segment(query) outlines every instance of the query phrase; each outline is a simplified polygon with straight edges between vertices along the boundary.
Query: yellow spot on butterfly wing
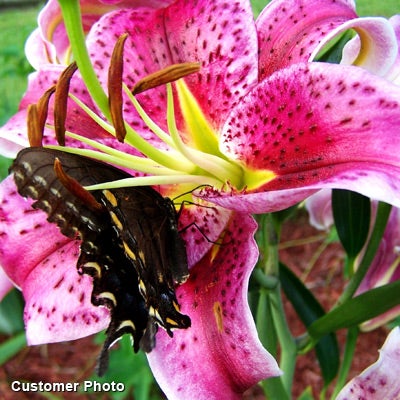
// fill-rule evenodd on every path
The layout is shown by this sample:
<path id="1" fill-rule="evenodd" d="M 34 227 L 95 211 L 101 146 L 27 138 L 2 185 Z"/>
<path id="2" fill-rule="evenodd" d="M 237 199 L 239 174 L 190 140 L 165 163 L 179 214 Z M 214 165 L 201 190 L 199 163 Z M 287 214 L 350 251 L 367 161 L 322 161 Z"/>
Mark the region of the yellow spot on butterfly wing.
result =
<path id="1" fill-rule="evenodd" d="M 124 241 L 123 240 L 123 245 L 126 255 L 131 259 L 135 261 L 137 259 L 135 254 L 130 248 L 128 244 Z"/>
<path id="2" fill-rule="evenodd" d="M 121 222 L 118 218 L 117 215 L 113 212 L 111 211 L 109 212 L 112 220 L 114 224 L 120 232 L 123 230 L 123 226 Z"/>
<path id="3" fill-rule="evenodd" d="M 140 279 L 139 282 L 139 288 L 142 294 L 142 295 L 146 295 L 146 287 L 143 281 L 143 280 Z"/>
<path id="4" fill-rule="evenodd" d="M 117 301 L 114 295 L 110 292 L 103 292 L 99 294 L 98 297 L 103 299 L 107 299 L 111 301 L 113 303 L 114 307 L 117 305 Z"/>
<path id="5" fill-rule="evenodd" d="M 118 202 L 116 198 L 112 192 L 108 190 L 103 190 L 103 194 L 107 200 L 111 205 L 112 207 L 116 207 L 118 206 Z"/>
<path id="6" fill-rule="evenodd" d="M 175 326 L 179 326 L 179 323 L 172 319 L 168 317 L 166 319 L 166 323 L 169 325 Z"/>
<path id="7" fill-rule="evenodd" d="M 164 322 L 159 313 L 153 306 L 150 306 L 149 309 L 149 315 L 153 317 L 159 322 L 162 324 L 164 324 Z"/>
<path id="8" fill-rule="evenodd" d="M 176 321 L 169 317 L 167 317 L 165 322 L 170 325 L 175 326 L 179 326 L 179 322 Z M 174 308 L 178 313 L 180 312 L 180 308 L 178 304 L 174 301 L 172 301 L 172 304 Z"/>
<path id="9" fill-rule="evenodd" d="M 174 301 L 172 303 L 174 307 L 177 312 L 180 312 L 180 309 L 179 304 Z"/>
<path id="10" fill-rule="evenodd" d="M 129 320 L 125 320 L 121 322 L 121 323 L 116 330 L 117 331 L 121 330 L 121 329 L 129 327 L 130 328 L 134 331 L 136 331 L 136 328 L 133 322 L 134 321 Z"/>
<path id="11" fill-rule="evenodd" d="M 101 274 L 101 269 L 100 265 L 96 262 L 88 262 L 82 267 L 87 268 L 94 270 L 96 274 L 95 277 L 97 278 L 101 278 L 102 272 Z"/>
<path id="12" fill-rule="evenodd" d="M 143 262 L 144 264 L 145 260 L 145 256 L 143 251 L 141 250 L 139 250 L 138 253 L 140 258 Z"/>

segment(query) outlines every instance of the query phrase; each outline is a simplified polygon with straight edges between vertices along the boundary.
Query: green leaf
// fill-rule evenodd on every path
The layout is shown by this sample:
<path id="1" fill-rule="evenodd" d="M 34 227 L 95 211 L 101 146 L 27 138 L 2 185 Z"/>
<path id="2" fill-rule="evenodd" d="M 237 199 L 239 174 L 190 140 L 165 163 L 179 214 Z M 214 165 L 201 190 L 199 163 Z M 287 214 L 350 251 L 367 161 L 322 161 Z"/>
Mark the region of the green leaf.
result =
<path id="1" fill-rule="evenodd" d="M 286 220 L 295 215 L 299 208 L 299 203 L 295 205 L 290 207 L 286 209 L 272 213 L 272 216 L 274 221 L 277 225 L 278 226 L 282 225 Z"/>
<path id="2" fill-rule="evenodd" d="M 289 268 L 280 263 L 280 272 L 281 284 L 285 294 L 291 303 L 302 321 L 307 328 L 310 325 L 316 320 L 325 314 L 324 310 L 312 294 Z M 325 386 L 331 382 L 337 374 L 340 362 L 340 357 L 339 350 L 335 334 L 332 333 L 321 338 L 321 340 L 316 344 L 315 349 L 324 380 Z"/>
<path id="3" fill-rule="evenodd" d="M 336 331 L 343 328 L 349 328 L 380 315 L 396 305 L 400 304 L 400 299 L 399 295 L 400 289 L 400 280 L 371 290 L 349 300 L 331 311 L 313 323 L 307 330 L 314 340 L 317 340 L 328 333 Z"/>
<path id="4" fill-rule="evenodd" d="M 3 157 L 0 156 L 0 181 L 6 177 L 9 173 L 8 174 L 8 169 L 11 164 L 11 160 L 7 158 Z"/>
<path id="5" fill-rule="evenodd" d="M 349 282 L 338 300 L 337 305 L 343 304 L 354 296 L 359 286 L 366 275 L 375 256 L 383 237 L 389 217 L 391 212 L 392 206 L 386 203 L 379 202 L 377 207 L 375 219 L 368 242 L 365 247 L 363 256 L 358 266 L 356 271 Z"/>
<path id="6" fill-rule="evenodd" d="M 340 240 L 350 259 L 354 259 L 361 250 L 367 239 L 370 225 L 371 209 L 369 198 L 357 193 L 345 190 L 340 190 L 334 189 L 332 192 L 332 207 L 335 224 Z"/>
<path id="7" fill-rule="evenodd" d="M 339 64 L 342 58 L 343 49 L 345 45 L 354 35 L 351 31 L 345 31 L 345 32 L 337 36 L 328 42 L 320 51 L 314 60 L 329 63 L 334 63 Z"/>
<path id="8" fill-rule="evenodd" d="M 307 387 L 303 392 L 298 398 L 298 400 L 314 400 L 314 398 L 312 394 L 312 390 L 311 387 Z"/>
<path id="9" fill-rule="evenodd" d="M 0 365 L 4 364 L 7 361 L 15 355 L 22 349 L 26 346 L 26 343 L 25 332 L 22 332 L 17 335 L 12 337 L 0 345 Z"/>
<path id="10" fill-rule="evenodd" d="M 251 0 L 251 3 L 253 11 L 255 17 L 257 17 L 264 8 L 270 1 L 271 0 Z"/>
<path id="11" fill-rule="evenodd" d="M 13 289 L 3 300 L 0 304 L 0 332 L 7 335 L 11 335 L 24 330 L 23 317 L 23 302 L 21 294 L 17 289 Z"/>

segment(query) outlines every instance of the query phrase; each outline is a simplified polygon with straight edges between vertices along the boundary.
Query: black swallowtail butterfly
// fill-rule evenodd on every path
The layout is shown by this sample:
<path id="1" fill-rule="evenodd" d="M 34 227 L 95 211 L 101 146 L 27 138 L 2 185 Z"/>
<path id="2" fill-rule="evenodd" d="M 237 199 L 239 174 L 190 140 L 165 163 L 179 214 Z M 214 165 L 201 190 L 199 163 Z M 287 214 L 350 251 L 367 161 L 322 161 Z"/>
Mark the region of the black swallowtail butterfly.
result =
<path id="1" fill-rule="evenodd" d="M 64 236 L 81 239 L 80 254 L 77 264 L 78 271 L 93 277 L 92 303 L 97 306 L 107 306 L 111 311 L 111 321 L 106 333 L 107 337 L 98 363 L 98 374 L 104 373 L 108 363 L 108 348 L 126 332 L 132 335 L 135 352 L 140 348 L 148 352 L 155 346 L 155 334 L 160 324 L 171 337 L 173 328 L 188 328 L 191 324 L 189 316 L 181 314 L 175 294 L 175 284 L 184 282 L 188 275 L 188 269 L 185 245 L 178 232 L 176 211 L 172 201 L 148 186 L 92 191 L 92 195 L 101 206 L 97 210 L 71 191 L 58 178 L 54 168 L 55 159 L 59 160 L 65 173 L 83 186 L 123 179 L 132 176 L 112 166 L 83 156 L 40 147 L 34 147 L 21 150 L 11 167 L 18 190 L 21 195 L 36 200 L 32 207 L 44 210 L 48 216 L 48 221 L 57 224 Z"/>

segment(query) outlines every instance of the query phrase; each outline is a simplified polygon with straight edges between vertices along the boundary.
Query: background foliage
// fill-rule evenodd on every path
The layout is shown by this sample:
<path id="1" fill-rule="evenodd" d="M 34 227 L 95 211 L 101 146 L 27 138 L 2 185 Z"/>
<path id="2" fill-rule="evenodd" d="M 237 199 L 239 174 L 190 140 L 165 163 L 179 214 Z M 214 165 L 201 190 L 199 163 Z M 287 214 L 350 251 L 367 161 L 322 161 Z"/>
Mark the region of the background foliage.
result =
<path id="1" fill-rule="evenodd" d="M 33 7 L 21 9 L 0 9 L 0 125 L 2 125 L 17 111 L 19 102 L 26 88 L 28 75 L 32 70 L 25 58 L 24 51 L 24 43 L 30 33 L 37 25 L 37 15 L 40 7 Z M 111 352 L 111 366 L 109 374 L 102 381 L 123 381 L 128 391 L 115 395 L 117 400 L 125 397 L 132 387 L 135 387 L 135 398 L 143 400 L 160 398 L 160 394 L 154 384 L 152 376 L 147 367 L 146 358 L 142 355 L 133 356 L 129 342 L 124 338 L 118 351 Z M 18 292 L 14 290 L 0 305 L 0 333 L 9 338 L 0 345 L 0 365 L 19 351 L 25 344 L 22 319 L 23 302 Z M 398 0 L 357 0 L 357 10 L 360 16 L 369 15 L 377 15 L 389 17 L 396 11 L 400 12 Z M 308 314 L 304 316 L 305 324 L 308 325 L 322 312 L 317 305 L 308 308 Z M 6 176 L 10 160 L 0 157 L 0 180 Z M 253 8 L 256 15 L 261 11 L 266 4 L 266 0 L 252 0 Z M 286 278 L 292 282 L 294 278 L 290 278 L 288 270 Z M 332 340 L 332 337 L 326 336 L 326 340 Z M 298 285 L 298 293 L 303 289 Z M 314 305 L 312 298 L 308 303 Z M 285 279 L 282 283 L 285 290 Z M 99 341 L 103 340 L 100 334 Z M 130 373 L 134 370 L 135 374 Z"/>

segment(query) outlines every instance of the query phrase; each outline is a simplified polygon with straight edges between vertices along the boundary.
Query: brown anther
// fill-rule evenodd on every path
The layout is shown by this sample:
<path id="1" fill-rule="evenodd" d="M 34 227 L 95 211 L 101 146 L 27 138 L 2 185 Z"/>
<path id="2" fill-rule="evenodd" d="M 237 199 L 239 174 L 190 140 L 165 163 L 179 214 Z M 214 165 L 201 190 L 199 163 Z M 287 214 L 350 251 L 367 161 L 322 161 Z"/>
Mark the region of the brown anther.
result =
<path id="1" fill-rule="evenodd" d="M 98 212 L 103 212 L 105 209 L 103 205 L 97 201 L 93 195 L 87 190 L 76 180 L 70 176 L 63 170 L 61 162 L 57 157 L 54 161 L 54 170 L 57 177 L 63 186 L 72 194 L 76 197 L 80 199 L 87 207 L 93 211 Z"/>
<path id="2" fill-rule="evenodd" d="M 74 61 L 63 71 L 56 85 L 55 95 L 54 114 L 54 121 L 56 138 L 58 142 L 61 146 L 65 146 L 65 124 L 67 113 L 67 105 L 70 83 L 71 80 L 74 73 L 77 69 L 77 65 Z"/>
<path id="3" fill-rule="evenodd" d="M 31 147 L 42 147 L 42 142 L 43 132 L 40 128 L 39 124 L 39 120 L 37 104 L 29 104 L 27 110 L 27 130 L 29 143 Z"/>
<path id="4" fill-rule="evenodd" d="M 44 132 L 44 129 L 48 113 L 48 107 L 51 96 L 55 93 L 56 87 L 56 85 L 53 85 L 47 90 L 45 92 L 41 97 L 37 103 L 38 119 L 39 127 L 42 132 Z"/>
<path id="5" fill-rule="evenodd" d="M 123 93 L 122 89 L 123 79 L 123 56 L 124 44 L 129 34 L 123 34 L 118 39 L 113 50 L 108 73 L 108 88 L 109 104 L 112 121 L 115 129 L 117 139 L 121 142 L 125 141 L 126 131 L 123 115 Z"/>
<path id="6" fill-rule="evenodd" d="M 174 64 L 154 73 L 150 74 L 139 81 L 135 85 L 131 93 L 135 95 L 147 90 L 167 83 L 172 82 L 191 74 L 199 71 L 201 64 L 197 62 L 189 62 L 187 63 Z"/>

